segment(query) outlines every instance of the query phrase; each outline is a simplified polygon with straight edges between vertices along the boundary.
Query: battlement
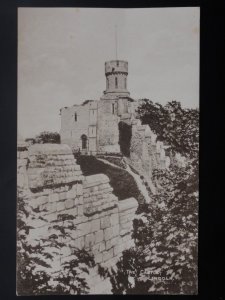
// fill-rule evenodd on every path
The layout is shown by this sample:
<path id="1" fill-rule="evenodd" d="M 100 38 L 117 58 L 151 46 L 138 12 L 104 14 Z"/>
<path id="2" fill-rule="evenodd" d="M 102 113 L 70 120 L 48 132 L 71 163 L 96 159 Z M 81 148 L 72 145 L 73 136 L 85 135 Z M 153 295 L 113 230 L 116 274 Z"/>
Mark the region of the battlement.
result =
<path id="1" fill-rule="evenodd" d="M 110 60 L 112 61 L 105 62 L 105 72 L 106 76 L 110 74 L 121 73 L 125 73 L 127 76 L 128 72 L 128 63 L 127 61 L 119 60 Z"/>

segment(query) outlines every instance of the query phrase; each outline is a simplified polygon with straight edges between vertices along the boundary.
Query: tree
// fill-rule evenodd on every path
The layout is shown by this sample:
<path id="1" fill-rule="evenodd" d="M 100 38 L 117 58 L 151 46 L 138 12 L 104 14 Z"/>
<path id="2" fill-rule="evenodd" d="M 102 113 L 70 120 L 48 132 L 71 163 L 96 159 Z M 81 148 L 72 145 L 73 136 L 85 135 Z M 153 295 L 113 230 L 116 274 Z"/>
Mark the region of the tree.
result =
<path id="1" fill-rule="evenodd" d="M 38 135 L 35 137 L 35 143 L 42 143 L 40 144 L 48 143 L 52 143 L 59 144 L 60 142 L 60 137 L 59 133 L 55 132 L 51 132 L 45 131 L 43 132 L 42 132 Z"/>
<path id="2" fill-rule="evenodd" d="M 153 176 L 153 180 L 158 189 L 158 193 L 152 196 L 152 202 L 147 205 L 147 210 L 142 214 L 140 219 L 134 220 L 134 228 L 133 237 L 135 241 L 135 247 L 125 252 L 117 265 L 119 271 L 110 276 L 114 293 L 137 294 L 143 293 L 184 294 L 193 294 L 197 293 L 197 255 L 198 215 L 198 175 L 195 168 L 189 163 L 185 168 L 172 167 L 170 170 L 155 170 Z"/>
<path id="3" fill-rule="evenodd" d="M 186 109 L 182 108 L 180 102 L 174 101 L 169 102 L 164 106 L 158 103 L 153 103 L 153 101 L 147 99 L 143 99 L 143 103 L 138 107 L 138 114 L 143 124 L 148 124 L 153 131 L 157 135 L 157 139 L 161 141 L 170 146 L 173 153 L 177 152 L 191 159 L 198 157 L 199 129 L 199 109 Z"/>

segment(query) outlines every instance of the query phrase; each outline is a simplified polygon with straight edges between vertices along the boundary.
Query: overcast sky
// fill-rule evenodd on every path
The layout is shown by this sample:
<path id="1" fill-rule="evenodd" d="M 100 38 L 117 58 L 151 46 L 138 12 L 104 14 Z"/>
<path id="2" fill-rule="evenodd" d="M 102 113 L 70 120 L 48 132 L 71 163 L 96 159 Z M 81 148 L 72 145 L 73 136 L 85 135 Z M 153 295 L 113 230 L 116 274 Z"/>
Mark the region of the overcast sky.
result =
<path id="1" fill-rule="evenodd" d="M 118 49 L 118 59 L 127 60 L 129 69 L 128 80 L 128 89 L 133 99 L 147 98 L 164 104 L 168 101 L 175 100 L 180 101 L 184 107 L 199 107 L 199 8 L 160 8 L 126 9 L 50 8 L 19 8 L 18 19 L 18 131 L 24 138 L 33 136 L 44 130 L 59 131 L 60 127 L 59 109 L 63 107 L 81 103 L 87 99 L 99 99 L 105 88 L 104 61 L 116 59 L 115 42 L 115 24 L 117 27 Z"/>

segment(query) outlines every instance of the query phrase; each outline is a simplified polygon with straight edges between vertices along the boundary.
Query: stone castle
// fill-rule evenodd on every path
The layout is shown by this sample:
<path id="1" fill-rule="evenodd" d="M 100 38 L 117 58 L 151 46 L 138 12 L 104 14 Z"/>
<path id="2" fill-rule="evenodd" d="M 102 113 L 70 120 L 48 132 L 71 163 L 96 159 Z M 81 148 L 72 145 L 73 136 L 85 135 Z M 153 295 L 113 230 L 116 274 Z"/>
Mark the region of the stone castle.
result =
<path id="1" fill-rule="evenodd" d="M 171 160 L 165 154 L 165 147 L 162 142 L 157 141 L 156 136 L 151 130 L 148 125 L 142 125 L 137 115 L 136 110 L 142 100 L 135 100 L 131 98 L 127 88 L 128 66 L 128 62 L 121 60 L 112 60 L 105 63 L 106 88 L 100 100 L 86 100 L 80 105 L 74 105 L 71 107 L 65 107 L 60 109 L 61 119 L 61 126 L 60 135 L 62 144 L 68 144 L 74 150 L 86 154 L 93 155 L 105 153 L 120 153 L 119 136 L 119 122 L 123 122 L 131 126 L 132 130 L 132 135 L 130 149 L 130 164 L 144 176 L 150 179 L 153 168 L 165 168 L 169 166 Z"/>
<path id="2" fill-rule="evenodd" d="M 105 62 L 106 88 L 100 100 L 86 100 L 83 104 L 61 109 L 61 145 L 49 144 L 36 144 L 30 146 L 18 139 L 17 158 L 17 182 L 18 196 L 26 200 L 27 206 L 32 210 L 39 210 L 30 221 L 29 225 L 33 228 L 27 238 L 30 243 L 35 245 L 42 239 L 47 239 L 52 229 L 54 224 L 60 224 L 59 215 L 64 214 L 74 215 L 74 223 L 76 227 L 70 239 L 65 241 L 65 246 L 60 253 L 56 253 L 52 262 L 51 273 L 57 277 L 60 271 L 60 264 L 64 261 L 69 261 L 74 258 L 72 252 L 74 248 L 86 249 L 93 252 L 95 263 L 109 269 L 115 266 L 123 251 L 133 246 L 134 242 L 132 238 L 133 222 L 138 205 L 136 198 L 130 198 L 120 201 L 114 194 L 108 177 L 102 173 L 90 176 L 84 176 L 73 154 L 74 149 L 84 154 L 95 155 L 111 153 L 120 153 L 119 136 L 119 121 L 130 125 L 132 130 L 130 145 L 130 157 L 126 157 L 126 163 L 131 166 L 147 180 L 153 193 L 155 188 L 151 184 L 152 170 L 160 168 L 167 168 L 169 164 L 169 159 L 165 154 L 165 146 L 157 138 L 148 125 L 142 125 L 135 111 L 140 102 L 131 99 L 127 87 L 128 62 L 119 60 Z M 90 273 L 89 279 L 90 293 L 97 294 L 111 293 L 111 285 L 100 277 L 96 266 Z"/>
<path id="3" fill-rule="evenodd" d="M 130 124 L 135 118 L 135 109 L 138 103 L 131 98 L 127 88 L 128 62 L 120 60 L 113 60 L 105 63 L 106 88 L 100 100 L 87 100 L 81 105 L 75 105 L 71 107 L 66 107 L 61 109 L 61 129 L 60 133 L 61 137 L 61 142 L 69 145 L 85 153 L 94 155 L 100 152 L 120 152 L 118 141 L 119 139 L 119 135 L 118 122 L 123 121 Z"/>

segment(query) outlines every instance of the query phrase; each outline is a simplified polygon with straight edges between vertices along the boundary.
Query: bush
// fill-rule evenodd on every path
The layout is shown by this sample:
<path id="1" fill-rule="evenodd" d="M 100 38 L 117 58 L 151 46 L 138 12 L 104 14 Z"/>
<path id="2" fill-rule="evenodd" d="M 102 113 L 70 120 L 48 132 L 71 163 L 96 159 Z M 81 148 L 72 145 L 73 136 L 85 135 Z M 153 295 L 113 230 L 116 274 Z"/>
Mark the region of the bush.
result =
<path id="1" fill-rule="evenodd" d="M 164 106 L 158 103 L 154 103 L 154 102 L 147 99 L 143 99 L 143 103 L 139 106 L 138 111 L 139 116 L 143 124 L 148 124 L 153 132 L 157 135 L 157 139 L 161 141 L 170 146 L 172 153 L 177 152 L 186 157 L 192 159 L 198 157 L 199 141 L 199 109 L 186 109 L 182 108 L 180 102 L 174 101 L 169 102 Z"/>
<path id="2" fill-rule="evenodd" d="M 35 138 L 34 144 L 35 143 L 41 143 L 39 144 L 49 143 L 60 144 L 60 137 L 59 133 L 55 132 L 51 132 L 46 131 L 42 132 L 38 135 Z"/>
<path id="3" fill-rule="evenodd" d="M 124 252 L 122 257 L 117 264 L 118 270 L 116 274 L 109 275 L 113 286 L 114 293 L 121 294 L 141 294 L 145 293 L 160 294 L 197 294 L 197 249 L 198 227 L 198 176 L 197 169 L 190 165 L 183 168 L 174 167 L 169 170 L 158 170 L 153 173 L 153 181 L 157 180 L 161 187 L 157 194 L 152 196 L 153 201 L 149 204 L 142 205 L 142 211 L 145 210 L 143 218 L 134 220 L 134 226 L 133 237 L 135 241 L 135 247 Z M 166 280 L 154 280 L 151 276 L 158 276 L 166 278 Z"/>

